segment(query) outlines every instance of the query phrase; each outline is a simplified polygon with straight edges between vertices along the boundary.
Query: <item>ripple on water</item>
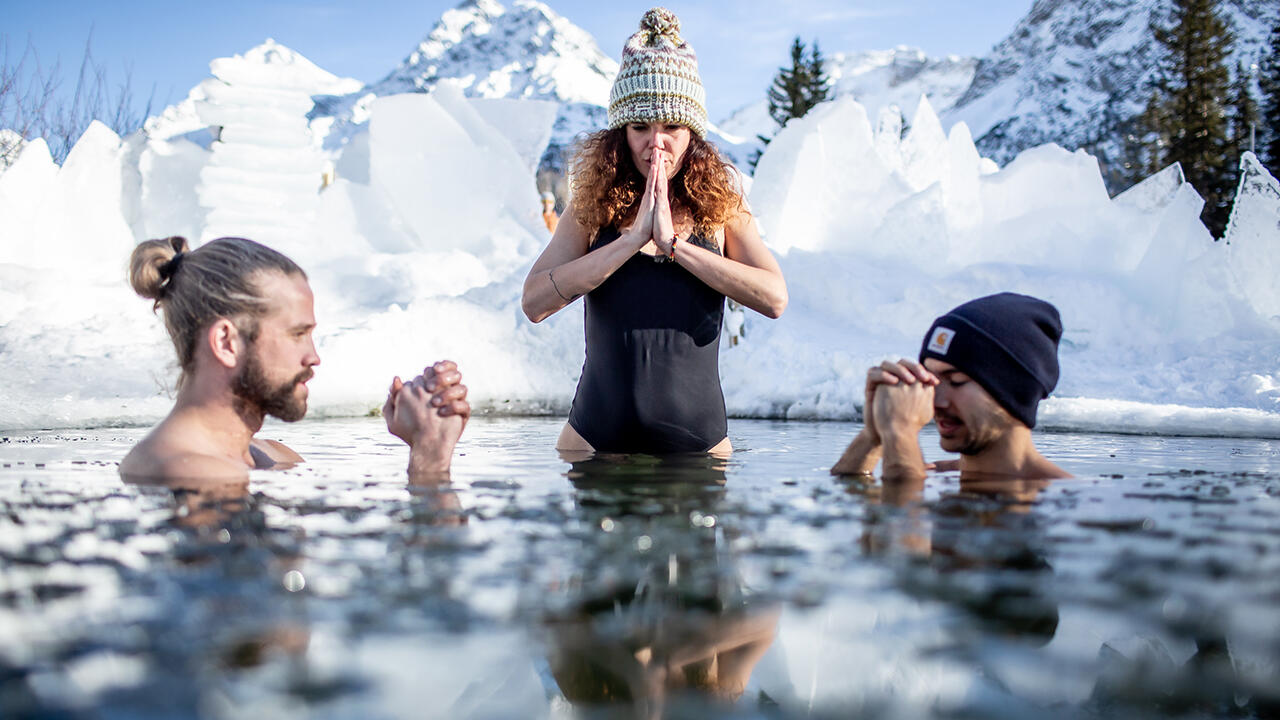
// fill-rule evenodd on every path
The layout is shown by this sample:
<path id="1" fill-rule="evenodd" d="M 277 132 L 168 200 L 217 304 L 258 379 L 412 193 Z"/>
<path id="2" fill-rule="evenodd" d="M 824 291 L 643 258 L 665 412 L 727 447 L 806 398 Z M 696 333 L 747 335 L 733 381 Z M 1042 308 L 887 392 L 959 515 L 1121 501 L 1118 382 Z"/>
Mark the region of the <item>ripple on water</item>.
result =
<path id="1" fill-rule="evenodd" d="M 856 429 L 848 423 L 732 422 L 733 458 L 628 458 L 565 462 L 550 449 L 560 420 L 474 418 L 448 485 L 408 486 L 402 452 L 374 418 L 267 427 L 310 459 L 291 471 L 254 474 L 249 483 L 183 488 L 128 485 L 115 476 L 115 462 L 145 430 L 12 434 L 0 449 L 0 715 L 111 712 L 115 714 L 504 717 L 552 714 L 638 694 L 678 715 L 749 717 L 883 715 L 1266 715 L 1280 704 L 1280 459 L 1267 441 L 1046 434 L 1038 436 L 1046 453 L 1079 478 L 1045 484 L 982 486 L 940 474 L 915 495 L 865 481 L 831 478 L 825 470 Z M 926 455 L 937 457 L 936 438 L 926 431 Z"/>

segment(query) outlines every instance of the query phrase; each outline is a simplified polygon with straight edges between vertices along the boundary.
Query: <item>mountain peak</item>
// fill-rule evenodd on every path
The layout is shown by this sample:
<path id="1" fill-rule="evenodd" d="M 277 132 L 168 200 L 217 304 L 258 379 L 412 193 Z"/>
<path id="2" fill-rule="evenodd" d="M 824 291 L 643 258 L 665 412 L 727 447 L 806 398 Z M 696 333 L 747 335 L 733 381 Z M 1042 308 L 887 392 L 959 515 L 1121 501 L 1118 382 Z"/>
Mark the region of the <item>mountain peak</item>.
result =
<path id="1" fill-rule="evenodd" d="M 1121 127 L 1143 110 L 1150 92 L 1150 80 L 1163 54 L 1151 31 L 1151 22 L 1166 24 L 1173 0 L 1038 0 L 1005 38 L 979 63 L 972 83 L 945 118 L 950 122 L 965 121 L 977 138 L 980 151 L 1002 163 L 1011 160 L 1020 150 L 1051 141 L 1068 148 L 1087 147 L 1105 160 L 1119 152 L 1113 139 Z M 1267 32 L 1280 17 L 1280 2 L 1255 0 L 1219 0 L 1217 9 L 1234 34 L 1230 65 L 1241 62 L 1247 67 L 1263 55 Z"/>
<path id="2" fill-rule="evenodd" d="M 605 104 L 618 64 L 603 53 L 590 35 L 537 0 L 517 0 L 508 8 L 497 0 L 468 0 L 444 13 L 434 28 L 392 73 L 368 89 L 378 95 L 429 90 L 440 78 L 456 78 L 468 95 L 482 97 L 508 97 Z"/>

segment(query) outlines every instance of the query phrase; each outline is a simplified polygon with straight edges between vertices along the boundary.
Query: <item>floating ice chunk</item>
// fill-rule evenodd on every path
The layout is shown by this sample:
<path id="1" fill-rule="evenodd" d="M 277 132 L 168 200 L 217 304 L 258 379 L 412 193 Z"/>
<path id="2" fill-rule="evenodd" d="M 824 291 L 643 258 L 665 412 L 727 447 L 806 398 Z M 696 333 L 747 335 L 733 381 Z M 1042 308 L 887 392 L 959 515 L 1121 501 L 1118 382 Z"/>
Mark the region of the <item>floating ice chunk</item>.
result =
<path id="1" fill-rule="evenodd" d="M 1263 317 L 1280 320 L 1280 208 L 1280 182 L 1270 174 L 1253 153 L 1245 152 L 1241 159 L 1241 177 L 1229 223 L 1224 238 L 1227 248 L 1228 266 L 1239 287 L 1256 312 Z"/>

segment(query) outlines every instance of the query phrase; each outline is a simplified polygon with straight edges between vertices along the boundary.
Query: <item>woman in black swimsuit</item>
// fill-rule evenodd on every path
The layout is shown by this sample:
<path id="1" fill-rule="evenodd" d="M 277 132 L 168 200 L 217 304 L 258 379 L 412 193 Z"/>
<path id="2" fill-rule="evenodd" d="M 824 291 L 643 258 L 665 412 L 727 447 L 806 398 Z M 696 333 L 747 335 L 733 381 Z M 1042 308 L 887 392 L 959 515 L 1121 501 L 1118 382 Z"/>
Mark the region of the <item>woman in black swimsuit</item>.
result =
<path id="1" fill-rule="evenodd" d="M 523 309 L 537 323 L 585 294 L 586 358 L 570 416 L 556 446 L 561 450 L 615 452 L 728 452 L 730 448 L 718 370 L 718 347 L 725 296 L 774 319 L 782 314 L 788 295 L 779 266 L 763 243 L 738 188 L 736 172 L 704 138 L 707 120 L 694 51 L 680 37 L 678 20 L 667 10 L 657 7 L 644 15 L 639 31 L 628 40 L 609 104 L 609 129 L 590 135 L 578 150 L 571 171 L 572 198 L 550 242 L 531 269 L 523 288 Z"/>

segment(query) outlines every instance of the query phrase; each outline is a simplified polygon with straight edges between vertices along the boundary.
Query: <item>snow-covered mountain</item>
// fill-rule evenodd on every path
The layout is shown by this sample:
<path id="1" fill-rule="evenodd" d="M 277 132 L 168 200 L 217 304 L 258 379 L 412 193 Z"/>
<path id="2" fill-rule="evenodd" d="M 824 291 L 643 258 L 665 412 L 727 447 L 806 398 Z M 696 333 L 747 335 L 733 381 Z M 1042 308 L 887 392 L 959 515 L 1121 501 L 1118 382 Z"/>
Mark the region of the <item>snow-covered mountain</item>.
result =
<path id="1" fill-rule="evenodd" d="M 580 131 L 600 126 L 618 64 L 600 49 L 592 36 L 537 0 L 516 0 L 509 8 L 496 0 L 469 0 L 443 14 L 439 22 L 398 67 L 382 79 L 347 95 L 317 98 L 313 119 L 333 118 L 333 128 L 326 139 L 326 147 L 337 150 L 368 121 L 368 109 L 375 98 L 394 94 L 429 91 L 446 78 L 459 86 L 468 97 L 513 98 L 555 101 L 563 106 L 551 144 L 564 144 Z"/>
<path id="2" fill-rule="evenodd" d="M 437 25 L 397 68 L 366 91 L 381 95 L 428 90 L 441 78 L 457 78 L 469 96 L 555 100 L 605 105 L 618 64 L 598 48 L 595 38 L 537 0 L 516 0 L 509 9 L 496 0 L 470 0 L 443 14 Z"/>
<path id="3" fill-rule="evenodd" d="M 879 50 L 851 53 L 834 53 L 826 58 L 826 71 L 832 83 L 832 98 L 850 96 L 865 107 L 872 117 L 876 117 L 881 109 L 896 105 L 901 111 L 909 113 L 915 109 L 921 95 L 927 95 L 935 111 L 944 112 L 956 102 L 970 85 L 978 62 L 976 58 L 953 56 L 929 59 L 922 50 L 902 46 L 889 50 Z M 778 129 L 768 112 L 768 103 L 761 91 L 761 100 L 738 109 L 720 124 L 721 132 L 745 140 L 752 140 L 760 134 L 770 138 Z"/>
<path id="4" fill-rule="evenodd" d="M 1003 165 L 1024 149 L 1052 141 L 1069 148 L 1086 147 L 1104 160 L 1115 154 L 1114 129 L 1142 111 L 1148 98 L 1147 85 L 1162 50 L 1149 29 L 1153 20 L 1165 24 L 1172 0 L 1036 0 L 1030 11 L 978 66 L 972 83 L 943 119 L 947 125 L 964 120 L 982 152 Z M 1263 55 L 1267 34 L 1280 15 L 1278 0 L 1219 0 L 1219 8 L 1236 38 L 1230 62 L 1233 73 L 1237 61 L 1247 68 Z"/>

